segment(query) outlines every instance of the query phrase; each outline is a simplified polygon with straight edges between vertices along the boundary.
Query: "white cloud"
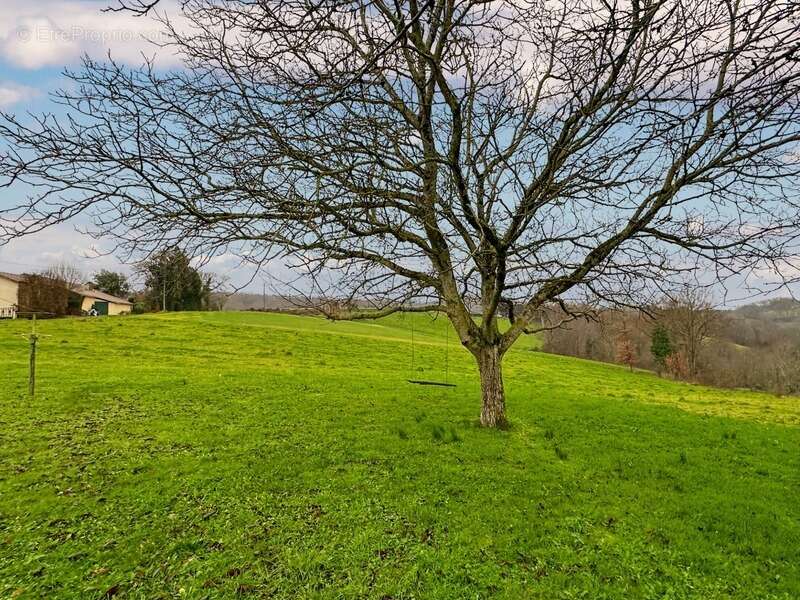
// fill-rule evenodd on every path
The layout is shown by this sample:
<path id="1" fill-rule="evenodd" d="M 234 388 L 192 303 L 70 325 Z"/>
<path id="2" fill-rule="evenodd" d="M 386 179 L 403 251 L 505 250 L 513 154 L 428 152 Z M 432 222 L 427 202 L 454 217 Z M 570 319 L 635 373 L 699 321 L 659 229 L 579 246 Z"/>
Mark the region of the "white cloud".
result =
<path id="1" fill-rule="evenodd" d="M 13 240 L 7 245 L 0 248 L 0 271 L 21 272 L 37 272 L 58 263 L 65 263 L 75 266 L 86 276 L 103 269 L 130 271 L 127 267 L 120 264 L 118 260 L 103 252 L 107 246 L 78 231 L 71 225 L 64 224 L 54 226 L 39 233 Z"/>
<path id="2" fill-rule="evenodd" d="M 14 21 L 13 25 L 7 32 L 0 47 L 0 51 L 7 62 L 11 63 L 16 66 L 28 69 L 36 69 L 41 67 L 65 65 L 80 57 L 80 49 L 79 45 L 58 34 L 58 26 L 47 17 L 23 17 Z"/>
<path id="3" fill-rule="evenodd" d="M 133 266 L 124 264 L 109 251 L 115 246 L 112 240 L 98 240 L 78 230 L 71 224 L 58 224 L 40 232 L 12 240 L 6 246 L 0 246 L 0 271 L 17 273 L 30 272 L 39 272 L 54 265 L 63 263 L 76 267 L 88 281 L 94 274 L 103 269 L 126 273 L 137 283 L 141 283 L 134 274 Z M 194 261 L 205 272 L 212 273 L 228 281 L 230 288 L 244 288 L 261 293 L 262 288 L 261 279 L 252 284 L 253 269 L 234 254 L 227 253 L 213 258 L 209 261 Z M 285 268 L 277 262 L 269 266 L 269 272 L 284 280 L 291 278 Z M 0 208 L 3 203 L 3 198 L 0 194 Z"/>
<path id="4" fill-rule="evenodd" d="M 7 62 L 24 69 L 35 69 L 73 64 L 85 53 L 97 58 L 102 58 L 110 51 L 114 59 L 136 64 L 141 62 L 143 53 L 148 57 L 156 55 L 161 66 L 174 66 L 179 64 L 178 58 L 167 49 L 155 47 L 149 40 L 164 40 L 162 25 L 150 18 L 138 18 L 126 13 L 101 12 L 106 3 L 89 0 L 25 0 L 4 0 L 0 18 L 0 56 Z M 177 14 L 174 1 L 164 5 L 172 16 Z"/>
<path id="5" fill-rule="evenodd" d="M 39 94 L 38 90 L 29 87 L 16 84 L 11 81 L 6 83 L 0 83 L 0 109 L 4 109 L 13 105 L 24 101 L 28 101 Z"/>
<path id="6" fill-rule="evenodd" d="M 210 267 L 232 267 L 242 262 L 242 259 L 233 253 L 228 252 L 223 254 L 211 257 L 200 257 L 199 262 Z"/>

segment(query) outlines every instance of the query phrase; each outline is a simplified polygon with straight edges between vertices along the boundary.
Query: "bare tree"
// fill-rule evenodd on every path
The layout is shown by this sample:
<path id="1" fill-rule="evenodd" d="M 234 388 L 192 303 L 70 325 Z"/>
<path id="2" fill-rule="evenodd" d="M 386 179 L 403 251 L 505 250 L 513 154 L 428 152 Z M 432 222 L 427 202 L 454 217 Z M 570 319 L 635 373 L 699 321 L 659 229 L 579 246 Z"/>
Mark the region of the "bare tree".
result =
<path id="1" fill-rule="evenodd" d="M 84 282 L 84 274 L 74 265 L 64 261 L 52 264 L 42 272 L 42 276 L 50 280 L 61 282 L 61 285 L 69 290 L 74 290 L 80 287 Z"/>
<path id="2" fill-rule="evenodd" d="M 721 318 L 713 303 L 712 297 L 708 291 L 700 287 L 686 286 L 681 292 L 670 297 L 659 311 L 661 320 L 666 323 L 669 330 L 686 359 L 689 378 L 697 377 L 698 372 L 699 358 L 704 347 L 711 339 L 721 322 Z"/>
<path id="3" fill-rule="evenodd" d="M 481 423 L 501 427 L 506 421 L 501 358 L 523 332 L 537 330 L 540 310 L 549 304 L 598 299 L 607 304 L 641 304 L 656 288 L 668 286 L 672 275 L 704 263 L 721 279 L 769 267 L 787 278 L 786 261 L 798 254 L 797 150 L 800 137 L 799 4 L 785 0 L 480 1 L 476 0 L 319 0 L 189 0 L 181 5 L 189 27 L 179 32 L 169 25 L 172 50 L 182 53 L 185 68 L 165 74 L 150 62 L 135 70 L 87 59 L 71 87 L 56 96 L 70 114 L 66 119 L 4 116 L 0 132 L 11 144 L 0 169 L 8 184 L 23 182 L 39 190 L 27 204 L 0 214 L 6 238 L 34 231 L 88 211 L 94 214 L 98 233 L 118 238 L 121 251 L 139 254 L 179 243 L 194 253 L 236 252 L 258 266 L 283 256 L 304 280 L 295 284 L 314 297 L 330 296 L 347 308 L 370 303 L 374 310 L 338 310 L 334 318 L 375 317 L 402 309 L 445 311 L 463 344 L 476 357 L 483 393 Z M 501 306 L 516 306 L 514 325 L 502 332 L 498 317 Z M 137 0 L 120 3 L 147 13 L 155 3 Z"/>
<path id="4" fill-rule="evenodd" d="M 636 359 L 636 354 L 630 336 L 626 330 L 623 330 L 618 336 L 616 342 L 616 358 L 618 362 L 627 366 L 632 372 Z"/>

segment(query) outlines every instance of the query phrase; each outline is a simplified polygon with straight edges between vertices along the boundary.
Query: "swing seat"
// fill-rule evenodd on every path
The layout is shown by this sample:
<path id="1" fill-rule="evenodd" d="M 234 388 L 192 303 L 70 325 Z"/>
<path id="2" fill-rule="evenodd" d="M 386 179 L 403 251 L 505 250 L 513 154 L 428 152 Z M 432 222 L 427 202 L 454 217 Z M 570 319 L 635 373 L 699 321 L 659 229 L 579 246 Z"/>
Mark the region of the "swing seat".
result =
<path id="1" fill-rule="evenodd" d="M 422 380 L 418 380 L 408 379 L 407 382 L 412 384 L 421 385 L 431 386 L 452 387 L 457 387 L 456 384 L 441 382 Z"/>

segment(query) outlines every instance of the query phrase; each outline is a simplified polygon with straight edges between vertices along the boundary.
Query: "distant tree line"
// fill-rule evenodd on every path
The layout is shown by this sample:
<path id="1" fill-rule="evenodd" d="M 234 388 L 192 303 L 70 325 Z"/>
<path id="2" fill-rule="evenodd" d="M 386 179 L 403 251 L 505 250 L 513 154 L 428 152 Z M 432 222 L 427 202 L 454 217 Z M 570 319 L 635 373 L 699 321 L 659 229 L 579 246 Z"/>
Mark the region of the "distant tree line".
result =
<path id="1" fill-rule="evenodd" d="M 711 297 L 703 290 L 687 288 L 681 293 L 642 310 L 626 309 L 596 310 L 591 318 L 577 320 L 545 334 L 543 350 L 549 352 L 626 365 L 651 370 L 668 377 L 721 387 L 746 388 L 782 394 L 800 394 L 800 302 L 789 299 L 777 299 L 732 310 L 720 310 L 714 307 Z M 550 315 L 551 321 L 559 315 Z"/>

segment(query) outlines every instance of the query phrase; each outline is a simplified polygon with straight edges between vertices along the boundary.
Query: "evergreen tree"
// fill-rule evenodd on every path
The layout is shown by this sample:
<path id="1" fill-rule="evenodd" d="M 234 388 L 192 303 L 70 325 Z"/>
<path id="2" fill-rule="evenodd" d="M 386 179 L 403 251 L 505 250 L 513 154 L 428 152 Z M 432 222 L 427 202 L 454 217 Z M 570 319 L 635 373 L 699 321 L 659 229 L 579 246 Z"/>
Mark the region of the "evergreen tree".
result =
<path id="1" fill-rule="evenodd" d="M 189 256 L 180 248 L 170 248 L 154 256 L 140 266 L 140 270 L 145 280 L 147 302 L 151 310 L 185 311 L 207 310 L 210 296 L 210 281 L 191 265 Z"/>
<path id="2" fill-rule="evenodd" d="M 666 366 L 668 357 L 673 353 L 673 349 L 671 343 L 668 330 L 662 325 L 658 324 L 653 330 L 651 336 L 651 352 L 660 374 Z"/>

